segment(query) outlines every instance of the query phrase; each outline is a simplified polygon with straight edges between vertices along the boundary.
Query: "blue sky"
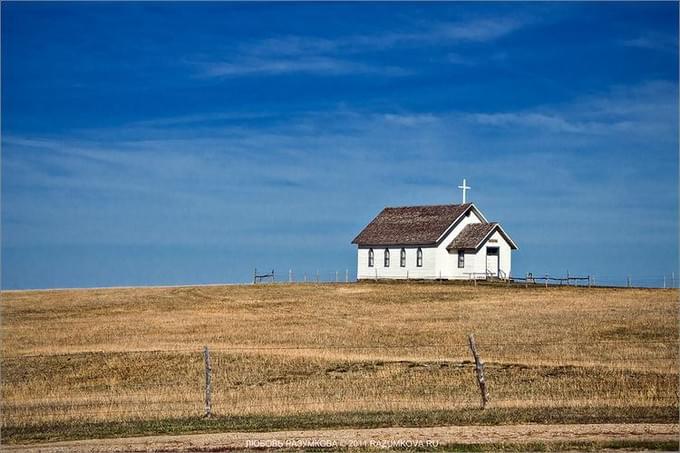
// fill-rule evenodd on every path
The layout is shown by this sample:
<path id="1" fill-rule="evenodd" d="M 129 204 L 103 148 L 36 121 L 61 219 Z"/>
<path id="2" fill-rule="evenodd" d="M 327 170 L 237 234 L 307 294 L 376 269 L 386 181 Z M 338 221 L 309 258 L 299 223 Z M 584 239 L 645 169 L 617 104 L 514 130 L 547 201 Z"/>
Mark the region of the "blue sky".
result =
<path id="1" fill-rule="evenodd" d="M 500 221 L 521 248 L 513 257 L 513 273 L 592 273 L 601 280 L 624 280 L 629 273 L 641 283 L 657 281 L 678 268 L 678 5 L 674 3 L 274 3 L 2 3 L 2 288 L 22 288 L 232 282 L 248 281 L 254 267 L 328 276 L 336 270 L 355 272 L 355 252 L 350 240 L 385 206 L 460 202 L 458 185 L 464 176 L 472 187 L 469 196 L 490 220 Z"/>

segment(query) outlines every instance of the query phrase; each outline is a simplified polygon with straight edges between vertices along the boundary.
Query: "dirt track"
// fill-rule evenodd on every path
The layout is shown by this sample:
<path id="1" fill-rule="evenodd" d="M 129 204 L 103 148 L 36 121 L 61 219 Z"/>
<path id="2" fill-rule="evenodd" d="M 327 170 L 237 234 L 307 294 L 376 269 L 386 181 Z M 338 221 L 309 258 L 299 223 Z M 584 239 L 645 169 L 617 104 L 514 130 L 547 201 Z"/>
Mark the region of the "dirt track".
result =
<path id="1" fill-rule="evenodd" d="M 511 425 L 489 426 L 460 426 L 421 428 L 397 428 L 288 431 L 261 433 L 226 433 L 145 437 L 61 442 L 24 447 L 19 446 L 9 447 L 8 450 L 65 452 L 162 451 L 203 451 L 240 450 L 248 448 L 289 448 L 293 449 L 329 447 L 358 447 L 381 448 L 391 447 L 402 448 L 420 446 L 424 447 L 451 444 L 496 444 L 501 443 L 518 444 L 534 442 L 622 441 L 678 441 L 680 427 L 676 424 L 580 424 L 576 425 Z"/>

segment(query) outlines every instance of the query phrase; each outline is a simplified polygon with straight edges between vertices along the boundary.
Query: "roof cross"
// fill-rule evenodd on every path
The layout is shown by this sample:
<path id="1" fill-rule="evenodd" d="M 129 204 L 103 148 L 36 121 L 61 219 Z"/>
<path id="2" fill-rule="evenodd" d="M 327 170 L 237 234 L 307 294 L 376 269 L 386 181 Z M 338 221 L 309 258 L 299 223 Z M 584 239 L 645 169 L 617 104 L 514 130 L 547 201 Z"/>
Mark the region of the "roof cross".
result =
<path id="1" fill-rule="evenodd" d="M 464 177 L 462 185 L 458 186 L 459 189 L 462 189 L 463 194 L 463 198 L 462 199 L 464 205 L 466 202 L 466 191 L 472 188 L 466 185 L 466 180 Z"/>

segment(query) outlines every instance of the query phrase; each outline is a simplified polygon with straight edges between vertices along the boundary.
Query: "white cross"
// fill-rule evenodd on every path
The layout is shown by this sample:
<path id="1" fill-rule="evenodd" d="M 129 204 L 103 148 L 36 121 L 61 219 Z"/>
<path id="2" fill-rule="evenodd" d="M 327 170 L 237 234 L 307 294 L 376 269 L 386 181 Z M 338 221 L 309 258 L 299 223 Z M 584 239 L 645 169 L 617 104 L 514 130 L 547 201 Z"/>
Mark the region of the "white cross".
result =
<path id="1" fill-rule="evenodd" d="M 466 185 L 466 180 L 464 177 L 463 182 L 463 184 L 457 188 L 462 189 L 463 195 L 463 204 L 467 203 L 466 202 L 466 191 L 472 188 Z"/>

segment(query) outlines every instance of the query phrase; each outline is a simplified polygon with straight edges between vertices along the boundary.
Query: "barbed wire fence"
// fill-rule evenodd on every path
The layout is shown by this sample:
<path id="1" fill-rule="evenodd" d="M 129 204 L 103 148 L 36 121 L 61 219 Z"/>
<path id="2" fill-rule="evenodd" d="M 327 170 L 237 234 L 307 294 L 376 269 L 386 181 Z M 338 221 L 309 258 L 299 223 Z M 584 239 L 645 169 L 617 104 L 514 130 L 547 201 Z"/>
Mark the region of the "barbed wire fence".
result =
<path id="1" fill-rule="evenodd" d="M 255 268 L 253 274 L 252 284 L 269 283 L 348 283 L 356 281 L 356 273 L 352 271 L 348 268 L 331 270 L 325 270 L 317 269 L 310 271 L 297 271 L 291 268 L 284 271 L 278 272 L 274 269 L 264 273 Z"/>
<path id="2" fill-rule="evenodd" d="M 651 275 L 628 274 L 622 275 L 608 274 L 570 274 L 568 270 L 564 275 L 528 272 L 522 275 L 512 275 L 505 277 L 491 278 L 485 273 L 468 273 L 463 277 L 449 277 L 445 275 L 438 278 L 426 279 L 410 278 L 406 272 L 403 276 L 382 275 L 377 271 L 374 276 L 362 278 L 366 281 L 430 281 L 444 283 L 496 284 L 503 284 L 528 287 L 544 287 L 567 286 L 593 287 L 634 288 L 652 288 L 675 289 L 680 288 L 680 276 L 674 272 L 658 275 Z M 332 270 L 327 270 L 298 271 L 292 268 L 277 273 L 273 268 L 270 272 L 260 273 L 255 269 L 253 275 L 253 284 L 272 283 L 350 283 L 358 281 L 356 272 L 348 268 Z"/>
<path id="3" fill-rule="evenodd" d="M 647 404 L 678 408 L 678 359 L 677 340 L 605 339 L 558 339 L 547 341 L 477 339 L 472 335 L 453 344 L 442 343 L 355 345 L 263 345 L 184 347 L 165 350 L 124 351 L 125 354 L 143 353 L 155 355 L 154 361 L 160 373 L 167 363 L 168 355 L 182 353 L 194 372 L 190 381 L 168 381 L 160 375 L 145 379 L 117 376 L 107 383 L 87 380 L 71 383 L 69 398 L 58 399 L 52 390 L 49 395 L 21 401 L 4 401 L 3 423 L 41 421 L 52 418 L 183 416 L 210 418 L 230 414 L 259 414 L 261 409 L 270 414 L 278 411 L 333 410 L 337 406 L 374 410 L 387 407 L 405 411 L 419 401 L 424 408 L 484 408 L 509 402 L 533 404 L 567 404 L 572 400 L 597 400 L 626 404 L 628 392 L 640 392 Z M 376 367 L 395 363 L 407 369 L 422 369 L 443 375 L 457 370 L 469 375 L 463 386 L 451 388 L 440 386 L 425 392 L 412 381 L 386 381 L 382 392 L 370 392 L 362 398 L 353 393 L 340 393 L 335 386 L 319 387 L 313 396 L 288 395 L 285 387 L 276 388 L 291 381 L 303 381 L 316 373 L 345 374 L 352 379 L 351 366 L 328 368 L 324 361 L 312 372 L 294 371 L 291 378 L 277 372 L 265 377 L 255 373 L 244 378 L 233 356 L 243 355 L 253 363 L 264 360 L 262 354 L 276 353 L 283 357 L 297 357 L 301 360 L 318 355 L 347 356 Z M 528 369 L 542 367 L 556 376 L 578 367 L 572 379 L 591 380 L 596 383 L 589 392 L 576 381 L 572 387 L 558 386 L 546 393 L 539 391 L 515 395 L 498 395 L 494 382 L 508 365 L 517 368 L 519 380 L 530 379 Z M 669 372 L 668 376 L 658 374 L 655 386 L 637 389 L 637 378 L 632 371 L 643 373 L 657 372 L 661 369 Z M 540 351 L 565 350 L 563 355 L 545 363 L 545 357 L 530 366 Z M 9 357 L 4 360 L 51 359 L 54 354 L 26 354 Z M 610 382 L 612 372 L 622 382 Z M 608 370 L 609 374 L 601 375 L 602 369 Z"/>

